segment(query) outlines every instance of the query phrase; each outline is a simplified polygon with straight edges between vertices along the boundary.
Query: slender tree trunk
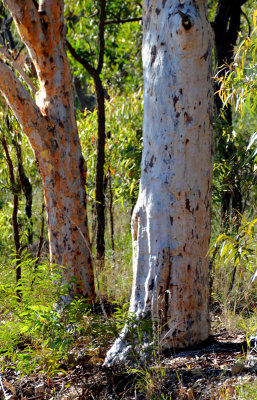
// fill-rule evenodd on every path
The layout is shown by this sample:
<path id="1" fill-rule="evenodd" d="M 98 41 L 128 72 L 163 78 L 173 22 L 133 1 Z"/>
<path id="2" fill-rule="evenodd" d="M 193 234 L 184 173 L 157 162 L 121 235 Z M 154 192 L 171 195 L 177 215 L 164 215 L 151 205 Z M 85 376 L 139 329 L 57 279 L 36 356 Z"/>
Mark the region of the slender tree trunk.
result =
<path id="1" fill-rule="evenodd" d="M 108 176 L 109 192 L 110 199 L 109 200 L 109 208 L 110 224 L 111 242 L 112 253 L 112 257 L 113 263 L 115 260 L 115 252 L 114 233 L 114 224 L 113 205 L 113 198 L 112 181 L 111 172 L 109 168 L 108 172 Z"/>
<path id="2" fill-rule="evenodd" d="M 207 19 L 207 4 L 205 0 L 180 2 L 172 0 L 161 1 L 151 0 L 144 0 L 143 5 L 144 35 L 143 49 L 144 83 L 144 102 L 143 151 L 139 197 L 132 217 L 133 263 L 134 277 L 130 309 L 138 319 L 149 317 L 161 329 L 160 346 L 164 349 L 182 348 L 202 342 L 210 336 L 208 261 L 207 254 L 209 243 L 210 227 L 212 165 L 212 132 L 211 125 L 212 109 L 211 54 L 210 31 Z M 126 328 L 106 356 L 106 365 L 123 360 L 127 353 Z"/>
<path id="3" fill-rule="evenodd" d="M 104 266 L 105 248 L 105 199 L 104 176 L 105 154 L 105 100 L 104 91 L 101 80 L 99 76 L 94 78 L 97 97 L 97 106 L 98 112 L 97 116 L 98 120 L 98 129 L 97 152 L 96 177 L 96 191 L 95 195 L 96 205 L 97 228 L 96 243 L 97 259 L 101 268 Z"/>
<path id="4" fill-rule="evenodd" d="M 22 155 L 21 145 L 19 144 L 18 140 L 14 140 L 13 142 L 16 152 L 17 159 L 18 163 L 18 168 L 20 185 L 25 197 L 26 204 L 25 205 L 25 212 L 27 219 L 27 233 L 28 243 L 31 245 L 33 241 L 33 231 L 32 212 L 33 190 L 32 186 L 27 176 L 26 176 L 23 164 Z"/>
<path id="5" fill-rule="evenodd" d="M 44 242 L 44 235 L 45 217 L 44 218 L 45 210 L 45 205 L 43 202 L 41 210 L 41 225 L 39 241 L 36 257 L 35 270 L 36 270 L 40 260 L 42 252 L 42 250 Z"/>
<path id="6" fill-rule="evenodd" d="M 11 70 L 4 64 L 0 62 L 0 71 L 1 75 L 0 90 L 20 123 L 32 146 L 39 168 L 43 184 L 44 194 L 48 220 L 48 227 L 51 262 L 65 267 L 63 275 L 64 282 L 75 276 L 78 280 L 78 285 L 74 285 L 73 289 L 94 301 L 94 282 L 92 265 L 90 255 L 86 208 L 86 194 L 85 189 L 86 169 L 80 146 L 75 118 L 69 66 L 64 45 L 65 39 L 63 9 L 63 0 L 40 0 L 39 5 L 31 0 L 5 0 L 12 15 L 19 33 L 29 52 L 31 58 L 36 69 L 40 88 L 36 95 L 36 104 Z"/>
<path id="7" fill-rule="evenodd" d="M 16 283 L 18 283 L 21 278 L 20 254 L 20 236 L 18 220 L 19 198 L 19 186 L 16 181 L 14 173 L 13 163 L 9 152 L 7 143 L 4 135 L 1 140 L 4 150 L 6 156 L 9 173 L 10 180 L 13 196 L 13 203 L 12 222 L 14 238 L 15 249 L 16 257 Z M 18 289 L 17 293 L 20 298 L 20 292 Z"/>
<path id="8" fill-rule="evenodd" d="M 98 266 L 103 269 L 105 254 L 105 193 L 104 176 L 105 154 L 105 143 L 106 139 L 105 130 L 105 94 L 101 78 L 101 74 L 103 67 L 105 47 L 105 27 L 106 5 L 106 0 L 99 0 L 99 28 L 98 33 L 99 51 L 97 67 L 95 68 L 89 64 L 87 60 L 82 58 L 67 41 L 67 46 L 70 52 L 75 59 L 84 66 L 87 71 L 92 77 L 94 82 L 97 100 L 97 108 L 98 112 L 97 117 L 98 124 L 97 141 L 97 156 L 96 175 L 95 192 L 96 234 L 96 247 Z"/>

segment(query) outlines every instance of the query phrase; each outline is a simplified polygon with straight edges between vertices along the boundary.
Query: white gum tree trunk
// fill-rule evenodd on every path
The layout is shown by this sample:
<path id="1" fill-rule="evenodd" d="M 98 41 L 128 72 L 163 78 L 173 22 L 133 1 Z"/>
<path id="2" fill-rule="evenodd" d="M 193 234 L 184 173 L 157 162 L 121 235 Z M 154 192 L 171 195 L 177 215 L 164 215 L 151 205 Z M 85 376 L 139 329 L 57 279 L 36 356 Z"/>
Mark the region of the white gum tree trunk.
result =
<path id="1" fill-rule="evenodd" d="M 210 30 L 207 18 L 207 1 L 203 0 L 143 0 L 144 35 L 143 44 L 144 88 L 144 104 L 143 149 L 140 191 L 132 220 L 134 278 L 130 309 L 138 319 L 149 316 L 161 329 L 161 345 L 163 349 L 182 348 L 200 343 L 208 338 L 210 333 L 208 263 L 207 255 L 209 243 L 210 229 L 212 167 L 212 130 L 211 123 L 212 113 L 211 52 Z M 109 365 L 124 359 L 126 352 L 126 327 L 107 355 L 105 364 Z"/>
<path id="2" fill-rule="evenodd" d="M 18 78 L 6 64 L 0 61 L 0 91 L 10 106 L 28 138 L 33 149 L 39 168 L 43 184 L 45 201 L 48 217 L 48 227 L 51 259 L 52 263 L 67 267 L 63 272 L 64 283 L 74 276 L 78 279 L 79 287 L 74 286 L 75 291 L 82 293 L 93 302 L 95 296 L 94 287 L 94 279 L 89 247 L 89 241 L 87 224 L 85 183 L 86 175 L 85 161 L 82 155 L 75 118 L 70 72 L 64 44 L 65 38 L 65 31 L 63 11 L 63 0 L 41 0 L 37 3 L 32 0 L 3 0 L 13 18 L 20 37 L 27 47 L 37 72 L 39 88 L 34 100 Z M 27 85 L 33 87 L 26 78 Z"/>

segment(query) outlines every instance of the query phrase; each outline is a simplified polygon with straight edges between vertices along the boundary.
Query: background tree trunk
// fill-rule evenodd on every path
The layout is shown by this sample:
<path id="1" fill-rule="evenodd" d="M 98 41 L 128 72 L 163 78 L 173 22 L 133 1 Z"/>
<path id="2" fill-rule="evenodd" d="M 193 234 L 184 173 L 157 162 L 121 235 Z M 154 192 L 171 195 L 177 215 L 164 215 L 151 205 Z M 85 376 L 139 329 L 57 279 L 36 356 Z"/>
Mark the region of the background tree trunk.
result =
<path id="1" fill-rule="evenodd" d="M 97 104 L 97 123 L 98 127 L 97 138 L 97 156 L 95 182 L 95 202 L 96 224 L 96 258 L 98 262 L 98 267 L 103 270 L 105 257 L 105 183 L 104 185 L 105 175 L 104 171 L 105 163 L 105 145 L 106 141 L 105 124 L 105 92 L 101 77 L 101 73 L 103 68 L 105 47 L 105 27 L 106 5 L 106 0 L 99 0 L 99 25 L 98 36 L 99 50 L 97 67 L 95 68 L 85 59 L 78 54 L 67 40 L 67 47 L 71 54 L 77 61 L 83 65 L 94 81 Z"/>
<path id="2" fill-rule="evenodd" d="M 205 0 L 180 2 L 171 0 L 162 1 L 144 0 L 143 5 L 144 34 L 143 47 L 144 85 L 144 101 L 143 152 L 141 168 L 141 179 L 139 196 L 132 220 L 134 278 L 130 309 L 138 319 L 148 317 L 161 329 L 160 344 L 162 348 L 181 348 L 199 343 L 208 338 L 210 334 L 208 264 L 207 254 L 209 245 L 210 228 L 212 166 L 212 135 L 211 122 L 212 112 L 211 55 L 210 28 L 207 18 L 207 4 Z M 126 354 L 126 328 L 108 353 L 105 364 L 109 365 L 123 359 Z"/>
<path id="3" fill-rule="evenodd" d="M 221 199 L 221 219 L 226 232 L 230 226 L 230 218 L 238 231 L 240 224 L 240 217 L 237 212 L 242 213 L 243 204 L 242 203 L 242 196 L 241 183 L 238 177 L 238 171 L 237 150 L 234 143 L 230 142 L 228 146 L 228 136 L 230 136 L 233 129 L 232 112 L 231 106 L 229 103 L 224 107 L 221 99 L 218 93 L 215 94 L 215 109 L 216 113 L 219 118 L 218 139 L 217 153 L 220 153 L 220 158 L 228 161 L 233 159 L 233 167 L 224 183 L 224 188 Z M 214 32 L 215 44 L 215 53 L 216 69 L 219 70 L 219 76 L 225 76 L 234 57 L 234 50 L 240 29 L 241 17 L 242 12 L 241 7 L 248 0 L 219 0 L 216 11 L 214 20 L 212 24 Z M 219 91 L 219 84 L 216 84 L 215 92 Z"/>
<path id="4" fill-rule="evenodd" d="M 18 183 L 15 178 L 13 164 L 5 137 L 4 135 L 1 140 L 4 150 L 7 162 L 9 173 L 11 188 L 13 196 L 13 203 L 12 222 L 14 238 L 15 249 L 16 267 L 16 283 L 18 283 L 21 278 L 20 254 L 20 233 L 18 220 L 19 202 L 19 196 L 20 188 Z M 18 288 L 17 293 L 20 298 L 20 292 Z"/>

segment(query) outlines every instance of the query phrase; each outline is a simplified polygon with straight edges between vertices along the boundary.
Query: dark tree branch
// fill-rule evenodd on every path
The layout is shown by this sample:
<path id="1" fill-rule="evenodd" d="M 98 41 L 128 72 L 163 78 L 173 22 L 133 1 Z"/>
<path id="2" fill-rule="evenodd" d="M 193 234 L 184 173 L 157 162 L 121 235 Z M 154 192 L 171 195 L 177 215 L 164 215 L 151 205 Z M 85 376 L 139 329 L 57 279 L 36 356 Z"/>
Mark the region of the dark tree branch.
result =
<path id="1" fill-rule="evenodd" d="M 99 53 L 97 69 L 97 73 L 100 74 L 102 70 L 103 66 L 104 58 L 105 42 L 104 37 L 105 29 L 105 25 L 106 5 L 106 0 L 100 0 L 100 10 L 99 29 L 98 35 L 99 45 Z"/>
<path id="2" fill-rule="evenodd" d="M 97 151 L 96 175 L 95 192 L 96 211 L 97 223 L 96 243 L 97 253 L 97 258 L 102 268 L 103 267 L 105 250 L 105 242 L 104 238 L 105 228 L 105 199 L 104 176 L 105 152 L 105 93 L 100 75 L 103 67 L 105 46 L 104 34 L 105 28 L 106 0 L 100 0 L 100 6 L 99 29 L 98 33 L 99 47 L 99 51 L 98 64 L 96 69 L 86 60 L 80 56 L 67 40 L 66 41 L 67 47 L 74 59 L 80 63 L 92 77 L 94 82 L 97 100 L 97 116 L 98 128 Z"/>
<path id="3" fill-rule="evenodd" d="M 133 22 L 142 21 L 142 17 L 137 17 L 139 18 L 122 19 L 116 20 L 109 20 L 105 21 L 105 25 L 116 24 L 123 24 Z"/>
<path id="4" fill-rule="evenodd" d="M 9 153 L 8 146 L 4 135 L 1 139 L 1 141 L 3 146 L 7 161 L 11 186 L 13 197 L 13 206 L 12 221 L 14 237 L 16 257 L 16 282 L 18 283 L 21 278 L 21 270 L 19 258 L 20 258 L 20 240 L 18 220 L 18 201 L 19 203 L 18 194 L 18 189 L 17 184 L 15 179 L 13 163 Z M 21 292 L 17 291 L 18 296 L 20 297 L 20 293 Z"/>
<path id="5" fill-rule="evenodd" d="M 142 8 L 142 3 L 139 1 L 134 2 L 142 9 L 143 7 Z"/>
<path id="6" fill-rule="evenodd" d="M 248 37 L 250 37 L 251 33 L 251 25 L 249 20 L 246 14 L 241 10 L 241 14 L 243 15 L 247 22 L 248 28 Z"/>
<path id="7" fill-rule="evenodd" d="M 37 254 L 36 258 L 35 269 L 37 269 L 40 259 L 42 251 L 44 240 L 44 231 L 45 219 L 44 217 L 45 205 L 46 204 L 42 203 L 41 218 L 41 228 L 39 242 Z"/>
<path id="8" fill-rule="evenodd" d="M 18 164 L 18 168 L 20 184 L 22 190 L 24 194 L 26 200 L 25 211 L 28 222 L 28 243 L 32 245 L 33 238 L 33 234 L 32 213 L 32 203 L 33 197 L 32 192 L 32 186 L 30 182 L 30 181 L 26 175 L 23 164 L 21 146 L 17 140 L 13 140 L 13 142 L 15 149 L 17 157 Z"/>
<path id="9" fill-rule="evenodd" d="M 85 59 L 79 55 L 66 38 L 66 44 L 67 48 L 75 60 L 79 62 L 93 78 L 97 76 L 97 72 L 95 68 Z"/>
<path id="10" fill-rule="evenodd" d="M 15 61 L 18 59 L 22 51 L 25 47 L 25 46 L 23 43 L 22 45 L 17 53 L 14 58 Z"/>

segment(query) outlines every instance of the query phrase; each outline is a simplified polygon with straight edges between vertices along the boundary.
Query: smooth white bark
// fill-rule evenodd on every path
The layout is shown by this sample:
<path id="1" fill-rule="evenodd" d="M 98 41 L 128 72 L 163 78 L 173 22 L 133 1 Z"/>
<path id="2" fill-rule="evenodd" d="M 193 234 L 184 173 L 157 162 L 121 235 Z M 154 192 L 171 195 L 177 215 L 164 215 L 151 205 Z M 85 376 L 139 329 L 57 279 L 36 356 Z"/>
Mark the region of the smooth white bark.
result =
<path id="1" fill-rule="evenodd" d="M 212 172 L 212 134 L 211 123 L 212 109 L 211 54 L 210 29 L 206 14 L 207 1 L 143 0 L 144 24 L 143 56 L 144 76 L 144 123 L 143 130 L 144 140 L 140 190 L 132 221 L 134 278 L 130 309 L 137 318 L 151 317 L 155 326 L 161 327 L 160 345 L 164 348 L 180 348 L 199 343 L 209 337 L 210 329 L 208 302 L 209 298 L 208 263 L 207 255 L 210 235 L 211 190 Z M 127 343 L 124 331 L 107 355 L 106 365 L 123 360 Z"/>

